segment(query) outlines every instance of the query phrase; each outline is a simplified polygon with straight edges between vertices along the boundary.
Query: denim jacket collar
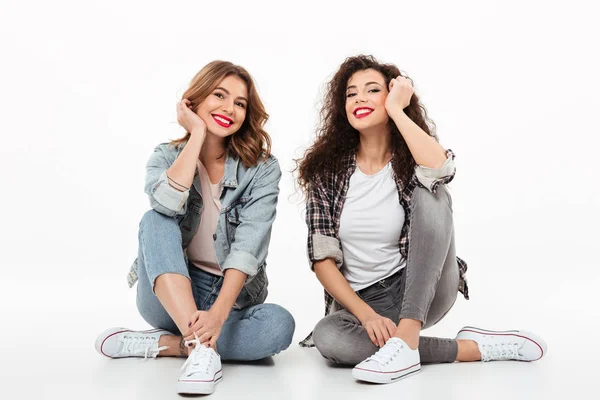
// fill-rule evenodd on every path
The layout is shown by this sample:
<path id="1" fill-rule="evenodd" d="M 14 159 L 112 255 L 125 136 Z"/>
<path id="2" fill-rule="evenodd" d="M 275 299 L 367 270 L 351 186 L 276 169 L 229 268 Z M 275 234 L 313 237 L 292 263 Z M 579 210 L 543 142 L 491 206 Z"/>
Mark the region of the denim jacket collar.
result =
<path id="1" fill-rule="evenodd" d="M 228 154 L 226 154 L 226 158 L 225 165 L 223 180 L 223 187 L 237 188 L 238 184 L 237 177 L 237 173 L 239 161 L 239 158 L 232 157 Z"/>

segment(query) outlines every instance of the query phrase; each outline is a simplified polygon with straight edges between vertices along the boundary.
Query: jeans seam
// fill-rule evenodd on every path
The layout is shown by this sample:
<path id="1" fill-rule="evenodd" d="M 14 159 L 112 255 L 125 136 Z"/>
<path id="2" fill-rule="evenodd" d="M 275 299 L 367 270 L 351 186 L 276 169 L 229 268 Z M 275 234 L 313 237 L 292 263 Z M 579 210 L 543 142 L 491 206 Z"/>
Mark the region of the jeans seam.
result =
<path id="1" fill-rule="evenodd" d="M 417 203 L 413 201 L 411 207 L 410 220 L 409 218 L 410 223 L 410 227 L 407 233 L 408 237 L 408 243 L 409 243 L 407 251 L 406 264 L 404 274 L 405 284 L 404 282 L 403 289 L 402 303 L 400 309 L 401 316 L 404 311 L 404 307 L 406 298 L 406 292 L 407 284 L 409 281 L 410 268 L 411 254 L 410 256 L 411 250 L 411 245 L 410 245 L 412 237 L 412 231 L 414 228 L 414 224 L 413 226 L 414 220 L 415 208 L 417 205 Z"/>
<path id="2" fill-rule="evenodd" d="M 414 217 L 415 213 L 414 207 L 418 207 L 418 201 L 413 201 L 413 207 L 410 216 L 410 228 L 408 232 L 409 246 L 407 254 L 405 277 L 406 282 L 403 295 L 403 303 L 401 309 L 401 314 L 404 318 L 408 318 L 420 320 L 425 327 L 427 316 L 433 302 L 441 274 L 443 273 L 443 266 L 439 273 L 436 285 L 432 288 L 433 292 L 431 295 L 431 299 L 427 305 L 425 310 L 411 310 L 405 309 L 406 290 L 409 279 L 409 275 L 411 271 L 410 267 L 411 255 L 412 232 L 415 227 L 414 224 Z M 445 202 L 449 210 L 450 214 L 453 214 L 451 203 L 451 197 L 446 187 L 443 187 L 446 197 Z M 438 192 L 437 194 L 431 194 L 429 195 L 437 196 L 442 195 Z"/>
<path id="3" fill-rule="evenodd" d="M 214 279 L 213 282 L 213 287 L 209 296 L 208 298 L 210 302 L 214 296 L 218 295 L 219 291 L 220 293 L 220 288 L 217 288 L 217 284 L 219 281 L 219 279 Z M 214 301 L 211 305 L 211 308 L 214 303 Z"/>

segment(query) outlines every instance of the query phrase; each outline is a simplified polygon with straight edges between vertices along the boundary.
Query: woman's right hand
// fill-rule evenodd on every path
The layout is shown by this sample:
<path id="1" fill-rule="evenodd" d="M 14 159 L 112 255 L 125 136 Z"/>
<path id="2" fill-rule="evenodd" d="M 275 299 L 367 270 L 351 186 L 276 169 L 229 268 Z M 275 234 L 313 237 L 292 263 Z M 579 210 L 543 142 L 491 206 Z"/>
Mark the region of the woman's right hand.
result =
<path id="1" fill-rule="evenodd" d="M 364 319 L 361 323 L 367 332 L 370 338 L 375 345 L 379 347 L 383 347 L 389 338 L 390 339 L 395 334 L 397 327 L 392 320 L 373 312 L 374 313 Z"/>
<path id="2" fill-rule="evenodd" d="M 195 113 L 190 109 L 191 102 L 187 99 L 183 99 L 177 103 L 177 120 L 180 125 L 188 132 L 192 134 L 200 133 L 203 134 L 206 132 L 206 123 Z"/>

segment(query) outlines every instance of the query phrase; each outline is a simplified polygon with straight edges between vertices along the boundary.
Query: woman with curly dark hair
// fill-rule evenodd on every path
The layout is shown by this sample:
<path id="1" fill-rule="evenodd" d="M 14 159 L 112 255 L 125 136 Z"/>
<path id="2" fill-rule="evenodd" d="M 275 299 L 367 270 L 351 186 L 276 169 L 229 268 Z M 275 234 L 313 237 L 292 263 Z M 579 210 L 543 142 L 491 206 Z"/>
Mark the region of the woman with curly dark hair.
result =
<path id="1" fill-rule="evenodd" d="M 540 337 L 524 331 L 492 331 L 471 327 L 462 328 L 454 340 L 420 336 L 420 331 L 439 322 L 453 306 L 459 290 L 468 300 L 468 290 L 465 277 L 467 264 L 455 255 L 454 234 L 451 197 L 445 186 L 455 175 L 454 154 L 440 145 L 434 132 L 434 127 L 413 88 L 412 81 L 391 64 L 382 64 L 372 57 L 362 55 L 346 59 L 329 83 L 321 116 L 321 125 L 315 142 L 298 162 L 298 181 L 307 199 L 308 253 L 310 264 L 325 289 L 326 315 L 316 326 L 312 334 L 300 345 L 315 346 L 325 358 L 337 363 L 355 365 L 353 376 L 359 380 L 380 383 L 388 383 L 420 371 L 422 363 L 505 360 L 534 361 L 546 354 L 546 345 Z"/>

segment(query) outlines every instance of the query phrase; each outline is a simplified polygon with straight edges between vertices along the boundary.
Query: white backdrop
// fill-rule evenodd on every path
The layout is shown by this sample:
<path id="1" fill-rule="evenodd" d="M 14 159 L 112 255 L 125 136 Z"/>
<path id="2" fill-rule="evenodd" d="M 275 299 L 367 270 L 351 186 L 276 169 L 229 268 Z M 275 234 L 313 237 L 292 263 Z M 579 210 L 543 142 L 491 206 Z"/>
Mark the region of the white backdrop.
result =
<path id="1" fill-rule="evenodd" d="M 306 263 L 306 228 L 290 170 L 313 136 L 324 85 L 345 57 L 363 52 L 396 64 L 414 80 L 416 89 L 436 124 L 443 145 L 456 151 L 457 175 L 452 185 L 458 254 L 468 261 L 472 301 L 458 301 L 452 313 L 430 332 L 451 336 L 465 323 L 492 328 L 528 328 L 548 339 L 550 351 L 572 339 L 573 333 L 598 327 L 598 226 L 600 222 L 600 192 L 597 179 L 599 89 L 596 12 L 587 2 L 511 1 L 406 2 L 392 1 L 297 2 L 101 1 L 0 1 L 0 128 L 1 220 L 0 231 L 0 306 L 7 339 L 20 339 L 23 330 L 46 328 L 76 330 L 85 351 L 90 351 L 96 333 L 109 326 L 146 327 L 135 309 L 134 290 L 127 289 L 125 276 L 137 250 L 137 224 L 149 204 L 143 191 L 144 165 L 156 144 L 181 136 L 173 107 L 193 75 L 210 60 L 223 59 L 245 66 L 254 77 L 271 118 L 267 126 L 284 173 L 269 255 L 270 301 L 282 304 L 296 316 L 298 342 L 322 314 L 322 290 Z"/>

